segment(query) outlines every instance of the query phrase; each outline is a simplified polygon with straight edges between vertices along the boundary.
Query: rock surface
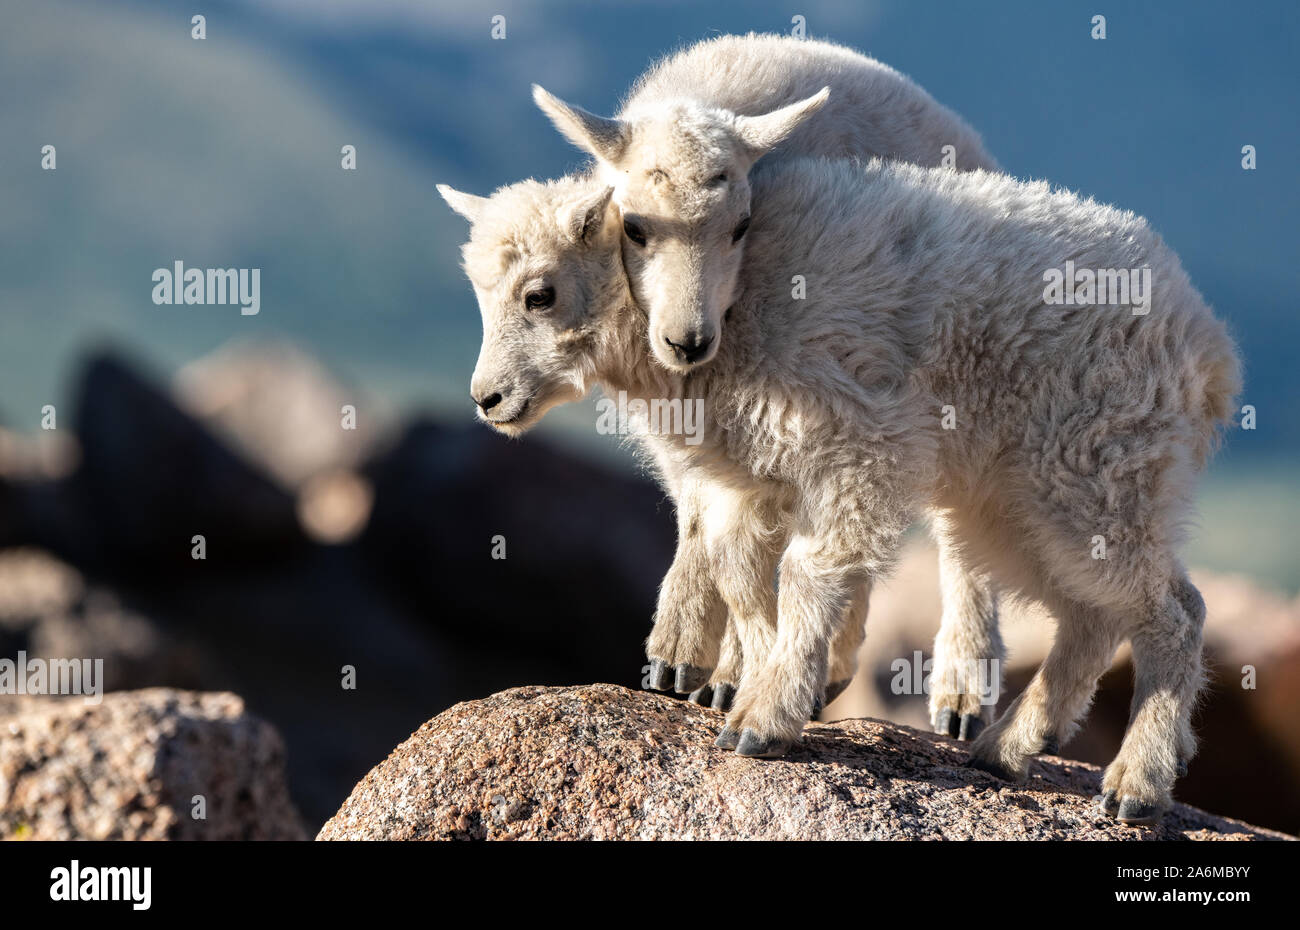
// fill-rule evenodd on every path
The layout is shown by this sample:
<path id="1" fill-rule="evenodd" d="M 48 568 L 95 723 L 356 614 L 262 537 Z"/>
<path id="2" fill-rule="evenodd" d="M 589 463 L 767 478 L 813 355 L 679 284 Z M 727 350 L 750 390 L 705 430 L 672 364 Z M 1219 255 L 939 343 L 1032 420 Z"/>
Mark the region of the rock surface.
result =
<path id="1" fill-rule="evenodd" d="M 195 693 L 153 689 L 106 694 L 100 705 L 87 705 L 81 697 L 61 698 L 0 697 L 0 839 L 183 840 L 293 840 L 307 837 L 287 792 L 283 743 L 272 726 L 246 712 L 241 698 L 229 693 Z M 203 795 L 207 819 L 193 818 L 195 795 Z"/>
<path id="2" fill-rule="evenodd" d="M 1010 785 L 964 766 L 966 748 L 954 741 L 870 718 L 810 725 L 802 742 L 784 761 L 754 761 L 711 747 L 722 716 L 665 696 L 600 684 L 566 688 L 522 687 L 454 706 L 425 724 L 364 779 L 316 838 L 323 840 L 488 839 L 1263 839 L 1283 836 L 1178 804 L 1157 829 L 1122 826 L 1095 810 L 1100 769 L 1047 756 L 1034 762 L 1027 785 Z"/>

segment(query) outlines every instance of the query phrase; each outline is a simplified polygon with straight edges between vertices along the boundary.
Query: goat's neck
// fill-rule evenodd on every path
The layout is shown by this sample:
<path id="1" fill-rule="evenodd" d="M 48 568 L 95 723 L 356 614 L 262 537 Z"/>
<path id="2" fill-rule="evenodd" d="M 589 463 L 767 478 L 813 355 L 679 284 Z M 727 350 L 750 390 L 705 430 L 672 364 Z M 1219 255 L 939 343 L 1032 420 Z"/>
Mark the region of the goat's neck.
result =
<path id="1" fill-rule="evenodd" d="M 630 396 L 648 399 L 680 397 L 683 390 L 683 377 L 665 369 L 655 361 L 649 348 L 647 320 L 645 313 L 630 298 L 620 309 L 598 342 L 595 370 L 596 379 L 607 390 L 626 392 Z"/>

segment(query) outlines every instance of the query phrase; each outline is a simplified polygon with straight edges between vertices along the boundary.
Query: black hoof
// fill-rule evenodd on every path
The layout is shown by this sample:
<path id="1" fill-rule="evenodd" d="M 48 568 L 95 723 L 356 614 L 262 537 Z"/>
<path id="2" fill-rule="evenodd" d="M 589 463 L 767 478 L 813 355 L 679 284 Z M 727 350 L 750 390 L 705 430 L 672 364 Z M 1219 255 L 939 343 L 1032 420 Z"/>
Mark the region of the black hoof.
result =
<path id="1" fill-rule="evenodd" d="M 977 714 L 962 714 L 960 720 L 960 725 L 957 739 L 964 741 L 973 741 L 984 728 L 985 724 L 981 717 Z"/>
<path id="2" fill-rule="evenodd" d="M 691 693 L 706 684 L 713 669 L 706 669 L 684 663 L 676 666 L 674 688 L 677 693 Z"/>
<path id="3" fill-rule="evenodd" d="M 696 704 L 702 707 L 710 707 L 713 699 L 713 687 L 710 685 L 706 685 L 690 693 L 688 700 L 690 702 Z"/>
<path id="4" fill-rule="evenodd" d="M 935 732 L 941 735 L 952 737 L 957 737 L 960 727 L 958 716 L 955 711 L 948 709 L 942 709 L 938 715 L 935 724 Z"/>
<path id="5" fill-rule="evenodd" d="M 814 699 L 812 708 L 809 717 L 809 721 L 816 721 L 821 712 L 824 708 L 824 703 L 822 697 L 818 697 Z"/>
<path id="6" fill-rule="evenodd" d="M 719 711 L 726 712 L 730 710 L 737 689 L 731 683 L 719 683 L 713 686 L 712 708 Z"/>
<path id="7" fill-rule="evenodd" d="M 648 678 L 648 686 L 649 690 L 664 691 L 671 690 L 673 683 L 673 670 L 665 661 L 658 659 L 651 659 Z"/>
<path id="8" fill-rule="evenodd" d="M 828 705 L 844 692 L 850 684 L 852 679 L 844 679 L 827 684 L 825 691 L 824 705 Z"/>
<path id="9" fill-rule="evenodd" d="M 1056 756 L 1060 756 L 1060 747 L 1058 739 L 1054 736 L 1047 738 L 1044 742 L 1042 749 L 1040 750 L 1041 754 Z"/>
<path id="10" fill-rule="evenodd" d="M 1156 805 L 1146 803 L 1130 797 L 1124 797 L 1118 807 L 1117 819 L 1122 822 L 1135 825 L 1154 825 L 1159 821 L 1161 814 L 1161 809 Z"/>
<path id="11" fill-rule="evenodd" d="M 998 763 L 985 760 L 976 757 L 972 757 L 968 763 L 969 766 L 984 772 L 1002 780 L 1015 782 L 1017 778 L 1015 774 L 1010 772 Z"/>
<path id="12" fill-rule="evenodd" d="M 742 756 L 758 758 L 778 758 L 784 755 L 790 748 L 790 741 L 773 738 L 763 738 L 750 728 L 745 728 L 736 747 L 737 754 Z"/>
<path id="13" fill-rule="evenodd" d="M 1100 810 L 1105 814 L 1111 816 L 1115 816 L 1119 809 L 1119 802 L 1116 790 L 1108 790 L 1098 797 L 1098 805 Z"/>
<path id="14" fill-rule="evenodd" d="M 724 726 L 715 741 L 714 745 L 718 748 L 729 750 L 735 750 L 740 740 L 740 733 L 730 727 Z"/>

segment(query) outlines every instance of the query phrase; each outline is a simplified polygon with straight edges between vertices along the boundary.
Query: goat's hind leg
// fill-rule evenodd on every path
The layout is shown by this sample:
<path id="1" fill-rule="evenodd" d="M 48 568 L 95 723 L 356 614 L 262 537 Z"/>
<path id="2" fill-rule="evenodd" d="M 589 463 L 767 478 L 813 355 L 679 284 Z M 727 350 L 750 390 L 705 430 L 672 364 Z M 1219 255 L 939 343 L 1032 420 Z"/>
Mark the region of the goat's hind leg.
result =
<path id="1" fill-rule="evenodd" d="M 1135 682 L 1129 725 L 1119 752 L 1107 769 L 1102 783 L 1101 809 L 1122 821 L 1132 823 L 1155 823 L 1170 805 L 1173 784 L 1196 749 L 1190 721 L 1198 691 L 1203 683 L 1202 656 L 1202 631 L 1205 609 L 1199 594 L 1184 575 L 1174 580 L 1162 602 L 1155 605 L 1131 635 Z"/>
<path id="2" fill-rule="evenodd" d="M 1091 702 L 1099 677 L 1105 672 L 1127 631 L 1126 619 L 1115 611 L 1074 602 L 1058 596 L 1049 602 L 1057 620 L 1057 633 L 1050 652 L 1026 688 L 997 721 L 982 732 L 971 745 L 971 765 L 1001 777 L 1018 781 L 1026 776 L 1030 757 L 1040 752 L 1053 740 L 1068 741 Z"/>

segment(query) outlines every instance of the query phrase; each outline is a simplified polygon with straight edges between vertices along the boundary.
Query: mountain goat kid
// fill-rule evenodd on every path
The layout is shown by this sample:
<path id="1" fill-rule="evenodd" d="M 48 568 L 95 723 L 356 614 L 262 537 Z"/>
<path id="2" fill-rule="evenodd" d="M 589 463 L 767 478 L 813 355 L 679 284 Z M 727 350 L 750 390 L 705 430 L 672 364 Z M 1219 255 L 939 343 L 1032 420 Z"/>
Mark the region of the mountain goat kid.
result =
<path id="1" fill-rule="evenodd" d="M 880 158 L 938 167 L 949 152 L 953 168 L 999 170 L 972 128 L 905 75 L 854 50 L 828 42 L 771 34 L 712 38 L 662 60 L 638 80 L 615 118 L 603 118 L 564 102 L 534 85 L 534 100 L 568 139 L 595 158 L 597 180 L 612 186 L 624 228 L 624 258 L 634 296 L 650 316 L 650 349 L 665 367 L 683 373 L 710 360 L 718 348 L 723 312 L 732 304 L 751 210 L 750 169 L 761 158 Z"/>
<path id="2" fill-rule="evenodd" d="M 985 172 L 961 173 L 894 163 L 802 160 L 755 168 L 753 226 L 726 337 L 711 365 L 682 375 L 655 364 L 645 354 L 646 322 L 625 277 L 609 188 L 583 178 L 514 184 L 487 200 L 443 192 L 474 224 L 463 255 L 486 328 L 471 387 L 484 420 L 508 435 L 521 435 L 555 405 L 582 397 L 596 383 L 636 398 L 702 398 L 709 413 L 700 443 L 664 434 L 664 458 L 709 492 L 710 502 L 702 527 L 713 579 L 734 614 L 771 631 L 764 655 L 746 655 L 742 681 L 718 744 L 748 756 L 777 757 L 799 736 L 825 679 L 828 648 L 854 590 L 890 569 L 904 528 L 923 504 L 942 512 L 959 557 L 1050 608 L 1059 623 L 1054 646 L 1024 693 L 972 743 L 972 763 L 1006 777 L 1023 777 L 1032 753 L 1072 732 L 1120 641 L 1132 643 L 1136 682 L 1130 727 L 1104 778 L 1103 809 L 1127 822 L 1152 821 L 1167 807 L 1178 768 L 1195 751 L 1189 718 L 1201 680 L 1202 602 L 1174 552 L 1191 505 L 1194 480 L 1230 415 L 1240 376 L 1234 347 L 1162 240 L 1139 217 L 1062 192 Z M 1150 285 L 1133 307 L 1098 302 L 1095 286 L 1061 300 L 1050 284 L 1066 260 L 1109 277 L 1131 270 Z M 773 538 L 782 539 L 775 618 L 769 615 Z M 806 300 L 791 295 L 794 274 L 807 279 Z"/>
<path id="3" fill-rule="evenodd" d="M 565 136 L 596 159 L 596 176 L 614 189 L 614 201 L 621 211 L 623 257 L 633 295 L 649 316 L 649 348 L 666 368 L 683 373 L 710 360 L 721 342 L 723 311 L 733 303 L 752 206 L 748 174 L 756 161 L 812 156 L 898 159 L 924 165 L 998 169 L 974 130 L 901 73 L 854 50 L 828 42 L 752 34 L 708 39 L 664 59 L 638 80 L 615 119 L 598 117 L 534 87 L 534 99 Z M 662 588 L 654 629 L 647 643 L 651 687 L 691 693 L 691 699 L 727 710 L 742 668 L 745 632 L 730 623 L 720 597 L 708 581 L 708 557 L 694 528 L 707 519 L 708 497 L 691 485 L 676 486 L 661 463 L 659 468 L 678 513 L 679 549 Z M 936 729 L 960 738 L 972 737 L 992 713 L 968 678 L 968 670 L 1002 658 L 995 594 L 984 577 L 968 575 L 950 552 L 941 523 L 935 521 L 944 588 L 944 624 L 937 642 L 930 700 Z M 856 618 L 834 642 L 823 704 L 846 688 L 855 671 L 869 593 L 865 585 L 847 609 Z"/>

